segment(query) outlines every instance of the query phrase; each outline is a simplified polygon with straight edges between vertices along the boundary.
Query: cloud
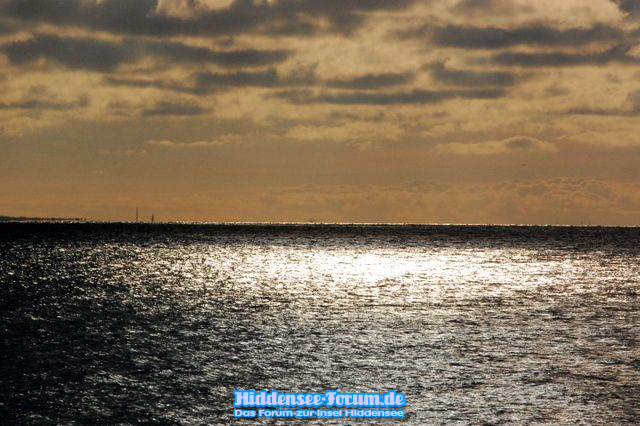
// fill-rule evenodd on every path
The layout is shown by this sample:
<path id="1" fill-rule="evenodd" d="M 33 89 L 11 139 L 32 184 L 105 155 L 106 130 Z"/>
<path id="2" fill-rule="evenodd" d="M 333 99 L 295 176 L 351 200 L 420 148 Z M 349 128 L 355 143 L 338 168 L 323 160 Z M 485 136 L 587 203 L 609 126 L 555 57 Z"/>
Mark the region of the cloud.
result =
<path id="1" fill-rule="evenodd" d="M 170 85 L 166 82 L 162 80 L 154 80 L 138 79 L 114 77 L 107 77 L 102 80 L 105 84 L 113 86 L 122 86 L 134 88 L 147 88 L 166 89 L 170 89 Z"/>
<path id="2" fill-rule="evenodd" d="M 145 144 L 151 146 L 170 148 L 187 148 L 210 147 L 219 146 L 223 144 L 218 142 L 212 141 L 202 141 L 188 142 L 182 143 L 169 140 L 149 140 L 145 142 Z"/>
<path id="3" fill-rule="evenodd" d="M 501 49 L 521 45 L 526 45 L 552 47 L 576 47 L 594 43 L 623 42 L 627 37 L 626 33 L 619 29 L 610 26 L 599 24 L 584 28 L 578 28 L 558 29 L 543 25 L 539 25 L 510 28 L 488 27 L 476 27 L 455 25 L 435 26 L 429 24 L 415 29 L 401 32 L 400 37 L 407 38 L 425 37 L 433 44 L 443 47 L 470 49 Z"/>
<path id="4" fill-rule="evenodd" d="M 438 62 L 425 67 L 430 71 L 434 80 L 449 85 L 474 87 L 481 86 L 512 86 L 515 82 L 515 77 L 513 73 L 502 71 L 487 71 L 463 70 L 447 68 L 444 63 Z"/>
<path id="5" fill-rule="evenodd" d="M 149 109 L 145 109 L 142 114 L 145 116 L 188 116 L 205 114 L 208 110 L 197 105 L 190 103 L 173 102 L 167 101 L 157 102 L 155 106 Z"/>
<path id="6" fill-rule="evenodd" d="M 241 86 L 245 87 L 249 86 L 260 87 L 275 87 L 282 84 L 280 77 L 275 69 L 267 69 L 269 70 L 252 72 L 239 71 L 234 73 L 216 73 L 204 72 L 196 74 L 196 85 L 203 88 L 205 87 L 220 86 L 224 87 L 233 86 Z"/>
<path id="7" fill-rule="evenodd" d="M 2 50 L 12 63 L 19 65 L 30 63 L 42 58 L 55 62 L 68 68 L 105 72 L 110 72 L 123 64 L 137 61 L 146 56 L 154 56 L 169 59 L 172 63 L 191 62 L 211 63 L 224 67 L 253 67 L 280 63 L 290 56 L 292 52 L 285 50 L 257 50 L 253 49 L 229 51 L 217 51 L 201 47 L 195 47 L 179 43 L 164 43 L 129 40 L 118 43 L 83 37 L 63 37 L 48 35 L 37 35 L 30 39 L 9 43 L 2 46 Z"/>
<path id="8" fill-rule="evenodd" d="M 611 129 L 607 129 L 596 131 L 582 131 L 578 133 L 565 136 L 561 139 L 581 144 L 595 146 L 600 150 L 605 149 L 617 149 L 640 148 L 640 134 L 634 129 L 632 124 L 625 127 L 617 126 Z M 610 114 L 617 117 L 620 114 Z"/>
<path id="9" fill-rule="evenodd" d="M 41 58 L 51 60 L 69 68 L 105 72 L 112 71 L 121 64 L 135 59 L 135 55 L 131 52 L 114 43 L 88 38 L 63 38 L 55 36 L 37 36 L 28 40 L 10 43 L 2 46 L 2 50 L 13 64 L 21 65 L 33 62 Z"/>
<path id="10" fill-rule="evenodd" d="M 160 90 L 168 90 L 186 93 L 205 95 L 215 91 L 241 87 L 274 88 L 301 87 L 319 87 L 323 86 L 357 90 L 368 90 L 389 87 L 411 81 L 412 75 L 400 73 L 378 74 L 368 74 L 341 80 L 335 79 L 323 80 L 315 74 L 315 69 L 311 68 L 299 68 L 284 74 L 273 68 L 254 71 L 219 72 L 198 72 L 186 81 L 111 77 L 106 77 L 103 81 L 108 85 L 138 88 L 152 88 Z"/>
<path id="11" fill-rule="evenodd" d="M 287 131 L 286 137 L 300 141 L 317 141 L 330 143 L 337 142 L 368 144 L 385 140 L 397 140 L 402 136 L 403 132 L 400 126 L 389 123 L 381 127 L 373 126 L 367 122 L 350 121 L 339 125 L 332 124 L 320 125 L 311 124 L 294 126 Z"/>
<path id="12" fill-rule="evenodd" d="M 519 12 L 527 12 L 531 11 L 531 7 L 517 3 L 511 0 L 459 0 L 452 8 L 453 13 L 472 16 L 481 15 L 487 15 L 496 16 L 505 15 L 512 16 Z"/>
<path id="13" fill-rule="evenodd" d="M 197 93 L 207 93 L 213 90 L 234 87 L 258 87 L 269 88 L 320 85 L 324 83 L 315 75 L 315 71 L 312 66 L 311 68 L 299 68 L 285 74 L 281 74 L 274 68 L 258 71 L 239 71 L 231 73 L 205 72 L 198 73 L 194 75 L 195 85 L 193 91 Z"/>
<path id="14" fill-rule="evenodd" d="M 448 143 L 440 144 L 436 146 L 439 151 L 459 155 L 490 155 L 516 153 L 531 152 L 556 152 L 557 150 L 554 144 L 534 138 L 526 136 L 516 136 L 504 140 L 470 143 Z"/>
<path id="15" fill-rule="evenodd" d="M 82 97 L 76 100 L 67 102 L 62 101 L 39 99 L 32 99 L 8 103 L 0 103 L 0 109 L 12 109 L 35 110 L 59 110 L 57 111 L 67 110 L 85 107 L 89 104 L 89 99 L 86 97 Z"/>
<path id="16" fill-rule="evenodd" d="M 348 93 L 328 94 L 326 93 L 317 95 L 307 90 L 296 90 L 282 91 L 274 95 L 277 97 L 298 104 L 307 104 L 322 103 L 344 105 L 389 105 L 412 104 L 425 104 L 438 103 L 446 100 L 458 98 L 469 99 L 495 99 L 505 96 L 505 92 L 500 89 L 456 90 L 420 90 L 416 89 L 408 92 L 376 93 Z"/>
<path id="17" fill-rule="evenodd" d="M 420 186 L 413 188 L 410 181 L 403 187 L 396 186 L 350 185 L 316 186 L 304 189 L 284 187 L 261 192 L 265 206 L 269 209 L 291 212 L 298 220 L 308 220 L 311 216 L 319 221 L 359 221 L 365 222 L 446 223 L 468 223 L 577 224 L 635 224 L 640 207 L 636 186 L 628 183 L 610 182 L 586 178 L 550 178 L 546 179 L 514 179 L 490 183 L 455 183 L 444 181 L 432 181 L 437 190 L 425 190 Z"/>
<path id="18" fill-rule="evenodd" d="M 571 108 L 572 109 L 567 110 L 566 114 L 573 115 L 584 115 L 607 116 L 634 117 L 640 115 L 640 111 L 618 109 L 614 108 L 597 108 L 581 107 Z"/>
<path id="19" fill-rule="evenodd" d="M 617 4 L 620 10 L 628 14 L 633 17 L 640 15 L 640 0 L 611 0 L 616 4 Z"/>
<path id="20" fill-rule="evenodd" d="M 12 23 L 2 20 L 0 16 L 0 35 L 2 35 L 11 34 L 16 32 L 19 30 L 18 26 Z"/>
<path id="21" fill-rule="evenodd" d="M 627 96 L 627 101 L 630 105 L 633 110 L 640 112 L 640 90 L 630 92 Z"/>
<path id="22" fill-rule="evenodd" d="M 0 11 L 7 16 L 27 22 L 42 22 L 56 25 L 98 29 L 114 33 L 163 36 L 186 35 L 228 35 L 244 33 L 258 33 L 292 35 L 307 35 L 319 32 L 346 33 L 361 25 L 364 15 L 371 12 L 406 8 L 413 0 L 277 0 L 269 1 L 237 0 L 217 8 L 202 7 L 201 2 L 189 2 L 184 4 L 179 14 L 171 13 L 171 8 L 159 7 L 157 0 L 69 0 L 61 1 L 39 0 L 5 0 L 0 3 Z"/>
<path id="23" fill-rule="evenodd" d="M 233 134 L 220 135 L 216 139 L 210 140 L 198 140 L 190 142 L 179 142 L 168 139 L 153 139 L 145 141 L 145 145 L 160 148 L 180 149 L 211 148 L 220 147 L 224 145 L 237 143 L 245 141 L 246 135 Z"/>
<path id="24" fill-rule="evenodd" d="M 223 67 L 256 67 L 275 64 L 282 62 L 291 56 L 291 51 L 281 49 L 277 50 L 260 50 L 252 49 L 229 51 L 215 51 L 207 48 L 190 46 L 179 43 L 143 43 L 137 45 L 143 54 L 150 54 L 168 58 L 173 61 L 192 62 L 207 62 L 216 64 Z"/>
<path id="25" fill-rule="evenodd" d="M 337 79 L 329 80 L 325 83 L 330 87 L 355 90 L 362 89 L 373 89 L 382 88 L 400 85 L 410 82 L 413 78 L 413 74 L 403 73 L 384 73 L 380 74 L 368 74 L 347 79 Z"/>
<path id="26" fill-rule="evenodd" d="M 640 58 L 635 57 L 628 54 L 630 47 L 626 46 L 618 46 L 604 51 L 593 53 L 577 53 L 557 52 L 535 53 L 511 52 L 503 52 L 491 56 L 490 62 L 500 65 L 508 66 L 531 67 L 566 67 L 592 65 L 603 65 L 614 62 L 625 64 L 640 64 Z"/>
<path id="27" fill-rule="evenodd" d="M 566 113 L 572 115 L 583 115 L 606 116 L 612 116 L 631 117 L 640 116 L 640 90 L 636 90 L 628 93 L 625 105 L 619 108 L 602 108 L 578 107 L 569 109 Z"/>

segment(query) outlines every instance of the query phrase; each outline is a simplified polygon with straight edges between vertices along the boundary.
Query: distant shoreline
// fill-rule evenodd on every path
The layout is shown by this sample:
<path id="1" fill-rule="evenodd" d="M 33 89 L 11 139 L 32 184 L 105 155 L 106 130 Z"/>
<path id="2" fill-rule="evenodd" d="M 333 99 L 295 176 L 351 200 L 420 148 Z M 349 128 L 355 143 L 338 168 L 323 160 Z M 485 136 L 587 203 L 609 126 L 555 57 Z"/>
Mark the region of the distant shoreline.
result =
<path id="1" fill-rule="evenodd" d="M 62 222 L 66 223 L 71 222 L 88 222 L 88 218 L 70 218 L 48 217 L 37 217 L 15 216 L 0 216 L 0 223 L 5 222 L 5 223 L 20 222 Z"/>
<path id="2" fill-rule="evenodd" d="M 95 220 L 84 218 L 66 218 L 22 217 L 0 216 L 0 224 L 22 223 L 47 224 L 75 224 L 98 225 L 134 225 L 187 226 L 256 227 L 312 227 L 316 228 L 327 227 L 336 227 L 340 228 L 355 227 L 362 228 L 366 227 L 381 228 L 413 227 L 470 228 L 478 227 L 487 228 L 638 228 L 640 225 L 612 225 L 590 224 L 486 224 L 428 223 L 377 223 L 355 222 L 244 222 L 222 221 L 174 221 L 158 222 L 110 221 Z"/>

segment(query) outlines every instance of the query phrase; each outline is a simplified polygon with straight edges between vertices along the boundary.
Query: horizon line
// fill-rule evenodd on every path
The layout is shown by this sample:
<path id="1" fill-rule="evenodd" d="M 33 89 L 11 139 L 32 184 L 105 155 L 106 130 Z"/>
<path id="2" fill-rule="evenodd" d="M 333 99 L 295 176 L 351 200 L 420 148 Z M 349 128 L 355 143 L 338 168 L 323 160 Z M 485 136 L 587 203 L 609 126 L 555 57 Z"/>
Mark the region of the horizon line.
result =
<path id="1" fill-rule="evenodd" d="M 402 226 L 458 226 L 515 227 L 549 227 L 612 228 L 638 228 L 640 224 L 633 225 L 593 224 L 560 224 L 538 223 L 466 223 L 422 222 L 342 222 L 300 221 L 207 221 L 177 220 L 148 222 L 116 220 L 105 220 L 81 218 L 53 217 L 4 216 L 0 215 L 0 223 L 26 223 L 33 224 L 37 223 L 54 224 L 110 224 L 133 225 L 233 225 L 241 226 L 246 225 L 285 225 L 308 226 Z"/>

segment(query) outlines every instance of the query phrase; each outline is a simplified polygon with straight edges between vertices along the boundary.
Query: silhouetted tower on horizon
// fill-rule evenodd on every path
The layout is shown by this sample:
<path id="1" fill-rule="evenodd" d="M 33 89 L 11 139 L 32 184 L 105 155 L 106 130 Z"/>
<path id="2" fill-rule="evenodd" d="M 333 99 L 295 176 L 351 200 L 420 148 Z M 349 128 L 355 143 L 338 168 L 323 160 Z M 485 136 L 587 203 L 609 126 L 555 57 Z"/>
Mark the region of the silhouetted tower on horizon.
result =
<path id="1" fill-rule="evenodd" d="M 154 215 L 153 213 L 151 216 L 151 223 L 153 224 L 155 220 Z"/>
<path id="2" fill-rule="evenodd" d="M 138 223 L 139 219 L 139 210 L 137 207 L 136 210 L 135 222 Z"/>

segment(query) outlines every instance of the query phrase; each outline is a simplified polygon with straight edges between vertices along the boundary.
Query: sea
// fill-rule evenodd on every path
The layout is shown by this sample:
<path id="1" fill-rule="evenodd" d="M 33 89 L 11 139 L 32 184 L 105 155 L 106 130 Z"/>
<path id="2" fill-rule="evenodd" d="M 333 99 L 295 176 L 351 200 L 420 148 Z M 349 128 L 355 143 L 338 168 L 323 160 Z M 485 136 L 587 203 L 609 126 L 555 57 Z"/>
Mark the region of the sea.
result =
<path id="1" fill-rule="evenodd" d="M 184 224 L 0 223 L 0 424 L 39 425 L 132 424 L 161 425 L 250 424 L 344 424 L 499 425 L 503 424 L 596 425 L 637 424 L 640 420 L 640 228 L 588 227 L 299 224 Z M 293 392 L 401 392 L 406 396 L 403 419 L 331 419 L 235 418 L 234 390 Z"/>

